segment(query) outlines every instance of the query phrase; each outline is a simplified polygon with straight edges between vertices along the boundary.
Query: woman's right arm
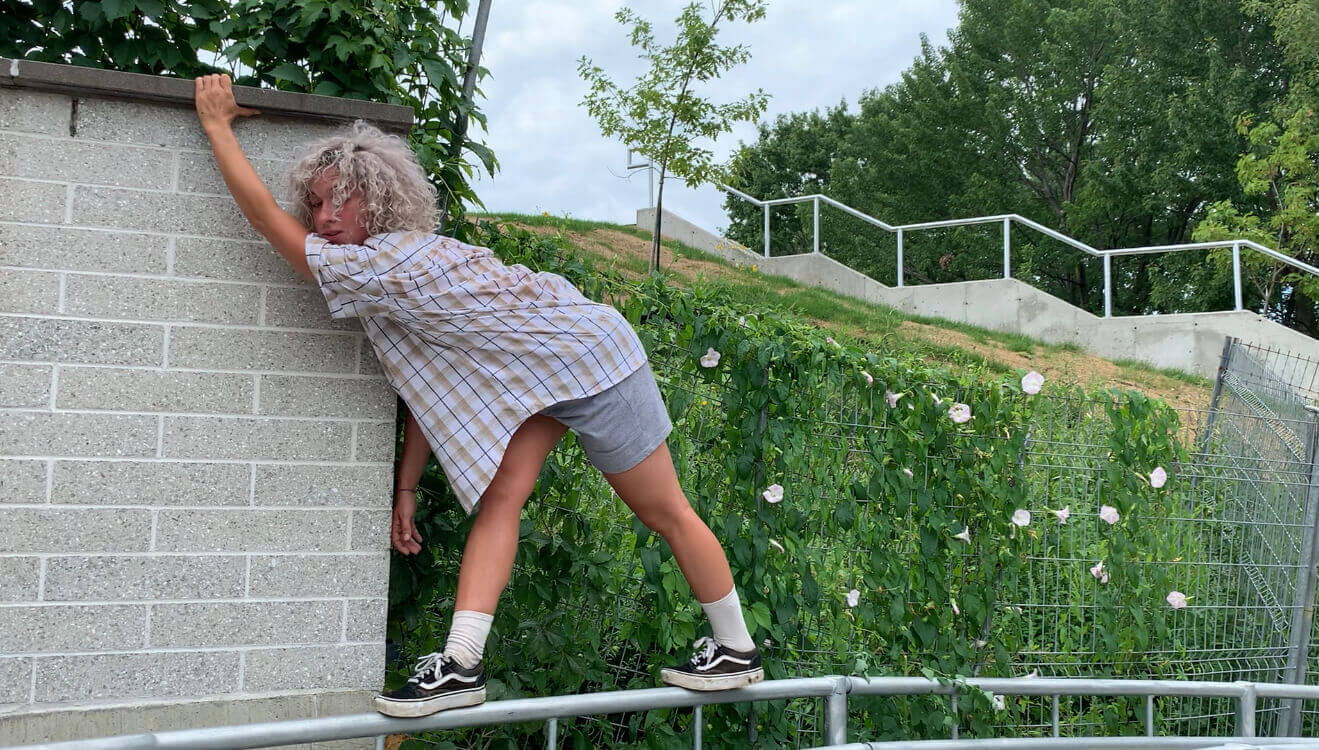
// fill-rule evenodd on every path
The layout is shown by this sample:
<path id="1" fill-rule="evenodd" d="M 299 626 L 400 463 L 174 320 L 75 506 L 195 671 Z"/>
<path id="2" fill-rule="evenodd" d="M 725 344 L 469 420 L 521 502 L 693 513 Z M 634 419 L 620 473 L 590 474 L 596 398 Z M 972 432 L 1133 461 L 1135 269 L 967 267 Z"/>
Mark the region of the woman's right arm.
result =
<path id="1" fill-rule="evenodd" d="M 413 414 L 404 406 L 406 414 L 402 452 L 397 470 L 391 529 L 391 543 L 396 550 L 404 554 L 413 554 L 420 552 L 422 539 L 416 529 L 414 521 L 417 501 L 416 486 L 431 455 L 431 449 Z"/>

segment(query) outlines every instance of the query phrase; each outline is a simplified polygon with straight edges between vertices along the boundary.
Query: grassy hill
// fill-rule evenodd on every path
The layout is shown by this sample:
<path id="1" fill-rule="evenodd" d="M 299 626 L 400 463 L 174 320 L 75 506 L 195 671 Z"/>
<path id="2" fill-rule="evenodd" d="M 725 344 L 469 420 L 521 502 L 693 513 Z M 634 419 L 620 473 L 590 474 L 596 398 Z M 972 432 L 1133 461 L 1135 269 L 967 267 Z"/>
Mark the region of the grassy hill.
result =
<path id="1" fill-rule="evenodd" d="M 1134 361 L 1112 361 L 1086 354 L 1078 346 L 1049 344 L 1019 334 L 1000 332 L 965 324 L 912 315 L 777 276 L 763 275 L 755 265 L 737 265 L 701 251 L 670 240 L 662 244 L 661 270 L 674 284 L 687 285 L 697 282 L 725 285 L 747 304 L 785 309 L 830 331 L 833 336 L 878 353 L 896 351 L 915 352 L 932 363 L 994 375 L 1034 369 L 1053 382 L 1074 384 L 1087 388 L 1113 387 L 1137 390 L 1181 408 L 1206 408 L 1213 389 L 1209 379 L 1174 370 L 1159 370 Z M 580 256 L 615 269 L 629 277 L 638 278 L 646 275 L 652 234 L 637 227 L 550 216 L 502 213 L 471 216 L 476 220 L 496 220 L 538 233 L 561 235 Z"/>

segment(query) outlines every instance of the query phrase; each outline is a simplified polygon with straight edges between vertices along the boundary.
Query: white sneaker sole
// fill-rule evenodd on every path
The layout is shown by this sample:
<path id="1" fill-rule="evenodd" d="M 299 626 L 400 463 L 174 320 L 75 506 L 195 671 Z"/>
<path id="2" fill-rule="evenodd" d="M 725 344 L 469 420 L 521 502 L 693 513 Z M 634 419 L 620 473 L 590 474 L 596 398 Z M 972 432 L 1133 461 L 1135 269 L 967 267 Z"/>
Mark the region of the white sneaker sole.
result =
<path id="1" fill-rule="evenodd" d="M 444 710 L 481 704 L 486 700 L 485 686 L 471 690 L 458 692 L 426 699 L 400 700 L 388 698 L 382 695 L 377 695 L 374 700 L 375 709 L 380 713 L 388 716 L 400 718 L 413 718 L 425 716 Z"/>
<path id="2" fill-rule="evenodd" d="M 661 681 L 669 685 L 699 691 L 718 691 L 735 689 L 748 686 L 762 681 L 764 677 L 763 668 L 758 668 L 740 673 L 708 677 L 697 676 L 682 671 L 667 669 L 661 669 Z"/>

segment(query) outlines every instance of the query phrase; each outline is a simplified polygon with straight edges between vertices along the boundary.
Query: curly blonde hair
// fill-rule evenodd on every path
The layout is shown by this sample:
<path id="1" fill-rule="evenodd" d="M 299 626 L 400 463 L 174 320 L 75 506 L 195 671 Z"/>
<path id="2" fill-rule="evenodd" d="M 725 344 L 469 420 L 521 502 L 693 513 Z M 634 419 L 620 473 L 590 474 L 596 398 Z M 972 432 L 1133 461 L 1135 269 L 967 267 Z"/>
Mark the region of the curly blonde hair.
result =
<path id="1" fill-rule="evenodd" d="M 309 185 L 330 170 L 338 172 L 332 190 L 332 207 L 336 214 L 341 210 L 344 202 L 355 191 L 360 190 L 368 235 L 411 230 L 433 231 L 437 223 L 437 190 L 428 180 L 414 153 L 403 138 L 386 133 L 358 119 L 351 127 L 309 145 L 288 176 L 294 216 L 306 227 L 313 226 Z"/>

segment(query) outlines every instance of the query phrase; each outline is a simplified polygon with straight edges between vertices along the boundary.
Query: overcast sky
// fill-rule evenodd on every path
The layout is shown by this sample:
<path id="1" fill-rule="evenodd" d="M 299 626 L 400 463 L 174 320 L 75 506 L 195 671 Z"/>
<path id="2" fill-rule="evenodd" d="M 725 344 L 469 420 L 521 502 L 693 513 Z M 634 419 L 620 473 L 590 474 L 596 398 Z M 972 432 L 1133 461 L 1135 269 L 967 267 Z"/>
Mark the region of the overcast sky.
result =
<path id="1" fill-rule="evenodd" d="M 618 223 L 635 221 L 635 211 L 648 205 L 648 182 L 645 169 L 628 178 L 626 145 L 604 137 L 580 103 L 587 89 L 577 73 L 577 60 L 585 54 L 621 87 L 629 87 L 643 68 L 624 28 L 613 16 L 625 4 L 614 0 L 493 0 L 482 61 L 491 73 L 482 84 L 489 131 L 483 137 L 502 165 L 493 180 L 483 174 L 474 187 L 490 211 L 542 212 Z M 922 32 L 936 45 L 945 45 L 948 29 L 956 24 L 957 0 L 769 0 L 767 17 L 753 24 L 739 23 L 723 27 L 717 41 L 723 45 L 748 44 L 751 60 L 695 92 L 717 104 L 729 103 L 760 87 L 771 97 L 763 121 L 772 121 L 777 115 L 832 107 L 845 99 L 852 112 L 861 92 L 894 83 L 918 54 Z M 710 187 L 693 190 L 676 180 L 666 182 L 664 207 L 713 232 L 727 227 L 722 192 Z M 676 32 L 674 20 L 686 2 L 675 0 L 635 0 L 629 5 L 652 23 L 657 43 L 670 44 Z M 756 141 L 755 125 L 743 124 L 713 145 L 717 157 L 724 160 L 740 143 Z"/>

